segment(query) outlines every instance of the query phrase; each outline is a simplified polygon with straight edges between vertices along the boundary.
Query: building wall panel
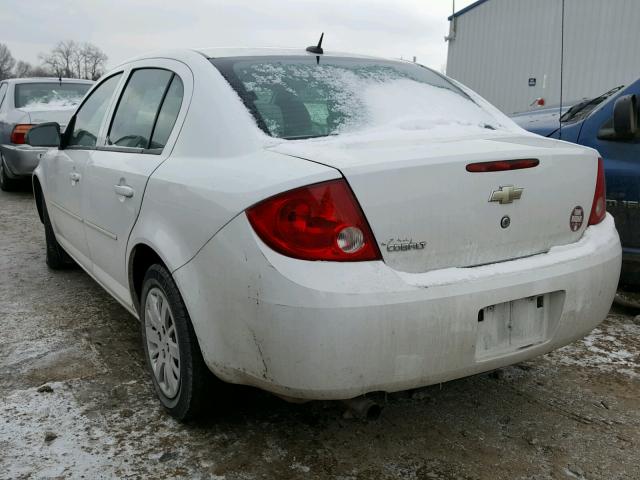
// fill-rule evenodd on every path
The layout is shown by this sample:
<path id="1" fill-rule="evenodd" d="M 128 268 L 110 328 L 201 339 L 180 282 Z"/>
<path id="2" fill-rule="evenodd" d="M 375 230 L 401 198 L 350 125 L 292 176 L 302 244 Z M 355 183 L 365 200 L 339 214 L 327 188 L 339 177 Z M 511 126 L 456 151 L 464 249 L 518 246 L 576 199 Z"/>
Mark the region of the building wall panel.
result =
<path id="1" fill-rule="evenodd" d="M 507 113 L 526 110 L 535 99 L 542 96 L 549 106 L 560 102 L 561 0 L 490 0 L 456 18 L 456 38 L 449 42 L 447 74 L 472 88 Z M 563 71 L 564 81 L 563 98 L 568 101 L 595 96 L 617 85 L 626 84 L 640 76 L 640 63 L 637 47 L 640 42 L 640 0 L 565 0 L 564 64 Z M 536 86 L 529 87 L 528 78 L 536 78 Z"/>

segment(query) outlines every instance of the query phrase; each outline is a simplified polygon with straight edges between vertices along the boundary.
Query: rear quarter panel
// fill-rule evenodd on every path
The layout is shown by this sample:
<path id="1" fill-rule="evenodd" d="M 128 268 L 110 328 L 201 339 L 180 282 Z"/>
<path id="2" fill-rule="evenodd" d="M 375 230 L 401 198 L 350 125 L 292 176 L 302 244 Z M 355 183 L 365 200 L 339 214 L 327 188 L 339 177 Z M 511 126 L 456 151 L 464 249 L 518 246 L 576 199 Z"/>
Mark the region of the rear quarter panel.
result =
<path id="1" fill-rule="evenodd" d="M 155 171 L 147 186 L 139 218 L 132 232 L 129 243 L 129 253 L 135 245 L 142 243 L 149 245 L 158 253 L 172 272 L 189 261 L 223 226 L 250 206 L 277 193 L 301 186 L 341 177 L 337 170 L 318 164 L 278 154 L 263 151 L 236 157 L 171 157 Z"/>
<path id="2" fill-rule="evenodd" d="M 339 172 L 333 168 L 265 150 L 269 138 L 262 134 L 239 98 L 214 66 L 204 56 L 195 53 L 183 59 L 193 71 L 194 88 L 188 112 L 170 156 L 151 176 L 146 188 L 139 216 L 129 238 L 126 258 L 137 244 L 146 244 L 155 250 L 172 271 L 185 264 L 228 222 L 249 206 L 276 193 L 303 185 L 340 177 Z"/>

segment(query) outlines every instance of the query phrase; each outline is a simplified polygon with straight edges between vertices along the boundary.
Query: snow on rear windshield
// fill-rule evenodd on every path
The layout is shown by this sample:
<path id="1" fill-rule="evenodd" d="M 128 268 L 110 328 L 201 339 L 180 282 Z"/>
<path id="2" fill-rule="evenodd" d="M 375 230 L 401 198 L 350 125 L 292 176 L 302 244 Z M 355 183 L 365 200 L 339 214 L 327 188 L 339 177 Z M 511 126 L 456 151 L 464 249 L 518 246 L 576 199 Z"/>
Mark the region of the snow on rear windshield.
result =
<path id="1" fill-rule="evenodd" d="M 237 92 L 262 129 L 271 136 L 288 139 L 316 137 L 360 131 L 387 126 L 408 130 L 426 130 L 450 126 L 475 129 L 497 129 L 502 127 L 496 118 L 473 101 L 461 90 L 441 75 L 419 65 L 401 62 L 322 57 L 318 64 L 314 56 L 299 57 L 265 57 L 212 59 L 213 63 Z"/>
<path id="2" fill-rule="evenodd" d="M 85 94 L 92 85 L 88 84 L 43 82 L 41 83 L 30 83 L 16 84 L 15 89 L 15 104 L 16 108 L 35 110 L 70 109 L 76 107 L 80 102 Z"/>

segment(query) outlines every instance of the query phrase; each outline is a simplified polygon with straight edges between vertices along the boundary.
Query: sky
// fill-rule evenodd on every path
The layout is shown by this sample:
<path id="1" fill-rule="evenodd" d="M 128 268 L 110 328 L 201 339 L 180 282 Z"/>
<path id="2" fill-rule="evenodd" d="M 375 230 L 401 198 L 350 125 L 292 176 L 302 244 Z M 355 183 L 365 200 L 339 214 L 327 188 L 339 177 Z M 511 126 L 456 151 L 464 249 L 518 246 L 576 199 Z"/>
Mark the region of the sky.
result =
<path id="1" fill-rule="evenodd" d="M 415 55 L 418 62 L 443 72 L 446 63 L 447 47 L 444 37 L 448 32 L 452 0 L 172 0 L 0 0 L 0 41 L 8 46 L 15 58 L 37 64 L 39 53 L 46 52 L 60 40 L 88 41 L 101 48 L 109 57 L 107 66 L 114 66 L 135 55 L 164 48 L 225 47 L 304 47 L 316 43 L 321 32 L 325 32 L 323 47 L 328 50 L 410 59 Z M 456 0 L 456 10 L 463 8 L 474 0 Z"/>

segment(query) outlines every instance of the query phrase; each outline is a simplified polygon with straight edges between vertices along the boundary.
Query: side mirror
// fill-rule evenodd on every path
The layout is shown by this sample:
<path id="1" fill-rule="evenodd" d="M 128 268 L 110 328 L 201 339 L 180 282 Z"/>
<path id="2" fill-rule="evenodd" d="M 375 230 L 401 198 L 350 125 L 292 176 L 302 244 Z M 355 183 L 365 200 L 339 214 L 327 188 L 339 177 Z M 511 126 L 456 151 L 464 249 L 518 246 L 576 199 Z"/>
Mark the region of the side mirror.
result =
<path id="1" fill-rule="evenodd" d="M 59 124 L 55 122 L 50 122 L 37 125 L 31 128 L 27 133 L 24 142 L 32 146 L 41 147 L 59 147 L 61 137 Z"/>
<path id="2" fill-rule="evenodd" d="M 623 95 L 615 101 L 613 112 L 613 130 L 617 138 L 631 138 L 638 132 L 638 111 L 636 99 L 636 95 Z"/>

